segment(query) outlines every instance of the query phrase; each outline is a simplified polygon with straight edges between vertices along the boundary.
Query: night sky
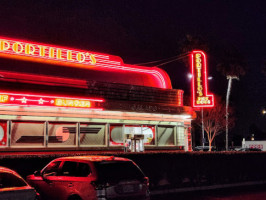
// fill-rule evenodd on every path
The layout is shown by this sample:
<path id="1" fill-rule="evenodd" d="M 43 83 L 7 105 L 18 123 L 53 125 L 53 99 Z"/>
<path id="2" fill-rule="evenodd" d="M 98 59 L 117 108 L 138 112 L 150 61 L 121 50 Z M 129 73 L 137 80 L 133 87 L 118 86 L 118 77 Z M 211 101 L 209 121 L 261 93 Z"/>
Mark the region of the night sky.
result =
<path id="1" fill-rule="evenodd" d="M 188 34 L 202 38 L 207 44 L 209 48 L 208 54 L 209 74 L 214 79 L 209 82 L 209 88 L 212 93 L 221 95 L 225 98 L 227 86 L 226 78 L 216 71 L 216 66 L 220 59 L 220 53 L 222 49 L 231 48 L 237 49 L 246 61 L 249 68 L 245 76 L 240 77 L 240 81 L 234 81 L 231 98 L 231 105 L 235 107 L 237 119 L 236 126 L 230 134 L 240 134 L 244 136 L 251 134 L 255 127 L 266 134 L 266 116 L 262 116 L 261 111 L 266 105 L 266 76 L 262 74 L 262 68 L 266 58 L 266 1 L 262 1 L 202 0 L 185 0 L 181 1 L 175 0 L 104 0 L 87 1 L 83 0 L 64 1 L 56 0 L 22 0 L 1 0 L 0 7 L 0 35 L 7 37 L 39 42 L 111 54 L 120 56 L 127 64 L 135 64 L 168 58 L 180 54 L 180 43 Z M 190 83 L 187 77 L 189 70 L 180 60 L 161 66 L 171 77 L 173 88 L 178 89 L 183 89 L 186 95 L 190 95 Z"/>

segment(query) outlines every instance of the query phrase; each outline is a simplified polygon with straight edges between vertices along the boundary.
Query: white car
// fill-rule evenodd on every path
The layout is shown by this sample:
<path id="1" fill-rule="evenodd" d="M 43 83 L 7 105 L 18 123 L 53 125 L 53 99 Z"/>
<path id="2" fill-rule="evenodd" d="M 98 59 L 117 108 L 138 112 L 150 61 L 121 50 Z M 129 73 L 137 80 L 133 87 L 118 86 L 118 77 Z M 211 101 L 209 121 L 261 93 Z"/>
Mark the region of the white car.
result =
<path id="1" fill-rule="evenodd" d="M 39 197 L 35 190 L 35 189 L 28 185 L 28 183 L 18 174 L 14 171 L 10 169 L 4 167 L 0 167 L 0 199 L 3 200 L 35 200 Z"/>

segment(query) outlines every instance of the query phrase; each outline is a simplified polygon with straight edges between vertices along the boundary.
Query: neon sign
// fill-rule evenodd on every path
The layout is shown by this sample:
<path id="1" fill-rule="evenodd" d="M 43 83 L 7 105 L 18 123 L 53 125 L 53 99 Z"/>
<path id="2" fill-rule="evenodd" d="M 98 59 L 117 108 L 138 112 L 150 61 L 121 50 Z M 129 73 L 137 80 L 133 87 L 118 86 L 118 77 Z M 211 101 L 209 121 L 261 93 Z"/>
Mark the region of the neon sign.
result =
<path id="1" fill-rule="evenodd" d="M 191 53 L 191 61 L 192 81 L 192 95 L 193 107 L 213 107 L 214 105 L 214 99 L 213 95 L 208 94 L 207 79 L 207 71 L 206 56 L 204 52 L 196 50 Z"/>
<path id="2" fill-rule="evenodd" d="M 158 68 L 154 67 L 147 67 L 128 65 L 124 64 L 120 57 L 81 50 L 69 48 L 54 46 L 43 44 L 13 39 L 1 38 L 0 36 L 0 57 L 15 59 L 24 60 L 35 62 L 48 63 L 61 65 L 75 67 L 98 70 L 105 71 L 103 70 L 114 71 L 121 71 L 145 74 L 146 75 L 149 77 L 153 77 L 151 80 L 155 81 L 157 86 L 163 88 L 171 88 L 171 83 L 169 78 L 167 74 L 162 70 Z"/>
<path id="3" fill-rule="evenodd" d="M 81 108 L 99 110 L 103 110 L 100 103 L 104 101 L 103 99 L 88 99 L 78 98 L 64 97 L 50 96 L 36 95 L 22 94 L 4 93 L 0 93 L 0 104 L 14 105 L 25 106 L 33 106 L 54 107 L 60 107 Z"/>
<path id="4" fill-rule="evenodd" d="M 33 58 L 37 58 L 47 60 L 56 61 L 67 62 L 78 63 L 82 63 L 88 65 L 95 65 L 96 63 L 96 59 L 94 54 L 88 52 L 82 51 L 76 51 L 72 49 L 68 49 L 55 47 L 50 46 L 24 42 L 20 41 L 10 40 L 5 40 L 1 39 L 0 42 L 0 49 L 1 53 L 6 54 L 13 55 L 17 55 L 21 57 L 21 59 L 25 58 L 24 59 L 32 57 Z"/>

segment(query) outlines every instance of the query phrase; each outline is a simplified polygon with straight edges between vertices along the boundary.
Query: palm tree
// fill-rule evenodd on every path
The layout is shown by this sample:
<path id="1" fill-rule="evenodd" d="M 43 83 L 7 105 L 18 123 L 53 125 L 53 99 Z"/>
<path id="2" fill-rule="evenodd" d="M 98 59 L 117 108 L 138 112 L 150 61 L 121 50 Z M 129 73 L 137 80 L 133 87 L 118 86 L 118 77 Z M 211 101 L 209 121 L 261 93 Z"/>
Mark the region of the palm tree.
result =
<path id="1" fill-rule="evenodd" d="M 225 50 L 223 53 L 222 60 L 217 66 L 217 70 L 221 72 L 227 78 L 228 82 L 227 92 L 226 97 L 226 151 L 228 151 L 228 122 L 229 114 L 228 110 L 229 104 L 229 99 L 231 92 L 232 84 L 232 80 L 237 79 L 235 80 L 239 80 L 239 77 L 244 75 L 246 72 L 246 64 L 240 53 L 233 48 L 228 49 L 230 50 Z"/>
<path id="2" fill-rule="evenodd" d="M 179 50 L 181 55 L 187 55 L 193 50 L 203 50 L 204 52 L 208 52 L 209 48 L 207 43 L 203 38 L 199 36 L 195 36 L 188 34 L 187 34 L 184 39 L 180 40 L 179 43 Z M 185 58 L 182 61 L 184 62 L 186 67 L 189 67 L 190 65 L 189 59 Z"/>

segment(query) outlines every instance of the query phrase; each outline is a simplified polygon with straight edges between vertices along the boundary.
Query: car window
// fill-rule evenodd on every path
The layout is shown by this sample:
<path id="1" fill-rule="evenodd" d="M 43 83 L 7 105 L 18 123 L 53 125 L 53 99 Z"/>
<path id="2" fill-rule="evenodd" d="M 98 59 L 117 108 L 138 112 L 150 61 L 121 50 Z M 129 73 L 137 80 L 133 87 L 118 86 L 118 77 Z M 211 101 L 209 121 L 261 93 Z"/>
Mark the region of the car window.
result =
<path id="1" fill-rule="evenodd" d="M 61 172 L 63 176 L 68 176 L 83 177 L 87 177 L 90 173 L 91 171 L 89 165 L 86 163 L 82 163 L 70 161 L 65 161 L 62 168 Z"/>
<path id="2" fill-rule="evenodd" d="M 76 174 L 77 166 L 77 162 L 67 161 L 65 161 L 63 165 L 62 170 L 61 172 L 63 176 L 75 176 Z"/>
<path id="3" fill-rule="evenodd" d="M 61 161 L 57 161 L 50 163 L 43 171 L 43 175 L 48 176 L 57 176 L 59 171 L 59 167 L 61 163 Z"/>
<path id="4" fill-rule="evenodd" d="M 78 163 L 77 174 L 78 177 L 87 177 L 91 172 L 89 165 L 86 163 Z"/>
<path id="5" fill-rule="evenodd" d="M 143 172 L 133 163 L 130 161 L 104 161 L 100 162 L 95 162 L 95 166 L 98 174 L 99 180 L 100 182 L 113 181 L 128 180 L 132 180 L 136 179 L 139 180 L 143 180 L 144 176 Z"/>
<path id="6" fill-rule="evenodd" d="M 27 186 L 26 182 L 21 178 L 14 175 L 15 174 L 7 173 L 0 173 L 0 188 L 4 188 L 19 187 Z"/>

